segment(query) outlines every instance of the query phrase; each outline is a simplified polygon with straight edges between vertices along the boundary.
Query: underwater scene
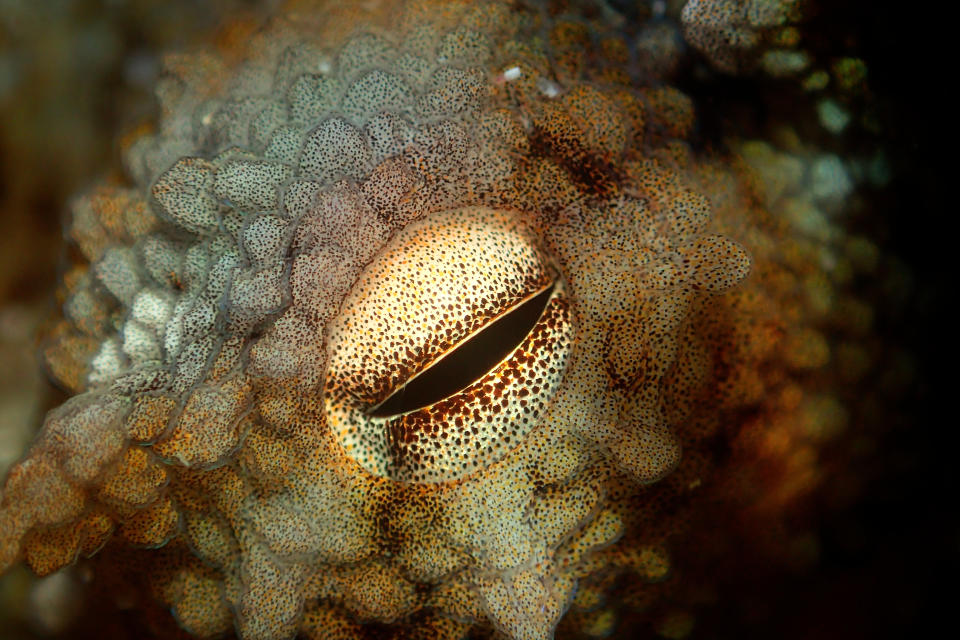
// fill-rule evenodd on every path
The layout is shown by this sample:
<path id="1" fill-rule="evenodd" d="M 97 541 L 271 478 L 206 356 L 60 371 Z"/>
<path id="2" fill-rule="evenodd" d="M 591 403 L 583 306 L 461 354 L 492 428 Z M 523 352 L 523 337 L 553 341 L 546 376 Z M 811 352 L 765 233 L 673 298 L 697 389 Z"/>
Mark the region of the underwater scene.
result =
<path id="1" fill-rule="evenodd" d="M 936 165 L 950 101 L 937 95 L 938 28 L 918 9 L 860 1 L 768 0 L 211 0 L 0 0 L 0 640 L 55 638 L 305 640 L 335 639 L 882 638 L 917 634 L 949 605 L 939 582 L 958 568 L 960 541 L 945 402 L 950 375 L 939 329 L 952 249 L 950 231 L 938 231 L 952 181 Z"/>

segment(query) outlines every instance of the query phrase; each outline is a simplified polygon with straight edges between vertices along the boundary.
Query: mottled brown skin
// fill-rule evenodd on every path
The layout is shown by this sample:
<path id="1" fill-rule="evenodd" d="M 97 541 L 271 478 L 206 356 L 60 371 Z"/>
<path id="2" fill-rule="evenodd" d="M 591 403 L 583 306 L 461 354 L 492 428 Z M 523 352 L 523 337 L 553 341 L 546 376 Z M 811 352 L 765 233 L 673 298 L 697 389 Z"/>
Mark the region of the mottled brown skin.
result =
<path id="1" fill-rule="evenodd" d="M 416 2 L 370 19 L 341 6 L 329 15 L 308 3 L 252 40 L 241 87 L 262 87 L 266 78 L 291 76 L 284 110 L 265 99 L 208 106 L 207 99 L 228 91 L 230 72 L 214 56 L 171 60 L 160 127 L 128 152 L 132 187 L 105 187 L 79 203 L 72 235 L 86 261 L 64 278 L 65 315 L 45 352 L 54 376 L 79 395 L 49 415 L 39 439 L 6 479 L 0 511 L 0 567 L 22 559 L 43 575 L 101 550 L 92 565 L 100 582 L 131 582 L 146 627 L 173 634 L 155 599 L 195 638 L 234 633 L 243 638 L 461 637 L 496 633 L 516 638 L 613 631 L 620 609 L 642 610 L 684 587 L 670 580 L 670 543 L 685 533 L 699 504 L 741 494 L 767 438 L 788 426 L 814 393 L 805 374 L 822 366 L 822 337 L 795 281 L 820 275 L 814 243 L 792 239 L 764 212 L 737 163 L 694 156 L 685 142 L 695 121 L 691 101 L 670 87 L 638 84 L 622 71 L 628 44 L 599 17 L 551 16 L 502 4 Z M 509 358 L 456 395 L 380 425 L 365 413 L 485 325 L 556 280 L 558 295 Z M 398 332 L 380 304 L 364 307 L 386 285 L 397 286 L 377 260 L 423 247 L 438 267 L 455 264 L 502 293 L 471 303 L 474 288 L 458 292 L 466 315 L 443 319 L 442 296 L 423 286 L 421 316 L 400 318 L 416 330 Z M 431 469 L 419 439 L 466 428 L 482 430 L 487 449 L 452 441 L 462 466 Z M 465 212 L 481 223 L 476 246 L 446 247 L 439 229 Z M 527 262 L 482 261 L 482 248 L 503 230 L 516 234 Z M 797 494 L 795 469 L 772 491 L 774 515 Z M 518 405 L 534 424 L 486 425 Z M 430 271 L 401 259 L 392 266 L 402 283 Z M 497 382 L 513 372 L 518 390 L 507 405 L 499 402 Z M 793 461 L 788 447 L 769 454 L 774 463 L 816 468 L 816 460 Z M 541 399 L 535 411 L 524 412 L 525 392 Z M 260 136 L 260 123 L 284 122 Z M 200 150 L 176 145 L 202 139 Z M 296 119 L 313 112 L 310 127 Z"/>

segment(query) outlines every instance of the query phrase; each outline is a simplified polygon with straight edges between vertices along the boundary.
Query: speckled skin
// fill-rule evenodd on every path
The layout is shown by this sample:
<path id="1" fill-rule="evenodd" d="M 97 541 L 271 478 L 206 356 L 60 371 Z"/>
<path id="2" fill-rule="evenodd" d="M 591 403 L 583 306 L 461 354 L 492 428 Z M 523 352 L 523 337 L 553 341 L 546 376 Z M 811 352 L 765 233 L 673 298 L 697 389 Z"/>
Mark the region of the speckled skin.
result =
<path id="1" fill-rule="evenodd" d="M 808 3 L 803 0 L 691 0 L 683 6 L 682 17 L 686 39 L 706 56 L 714 66 L 728 73 L 740 73 L 755 70 L 763 61 L 764 55 L 771 56 L 791 50 L 793 36 L 786 35 L 789 29 L 802 20 Z"/>
<path id="2" fill-rule="evenodd" d="M 182 629 L 193 636 L 257 638 L 462 637 L 471 632 L 535 639 L 570 632 L 607 633 L 619 602 L 640 607 L 670 570 L 664 542 L 687 524 L 686 503 L 715 475 L 714 442 L 719 431 L 731 442 L 793 414 L 807 395 L 800 373 L 822 366 L 822 342 L 795 282 L 821 274 L 813 245 L 791 240 L 762 210 L 737 164 L 693 155 L 684 142 L 695 122 L 690 100 L 674 89 L 626 73 L 629 45 L 602 20 L 522 11 L 506 4 L 416 2 L 400 8 L 340 7 L 327 13 L 305 2 L 253 39 L 243 64 L 229 68 L 215 56 L 171 59 L 158 92 L 164 117 L 126 152 L 129 185 L 104 185 L 76 203 L 71 235 L 84 259 L 64 277 L 64 320 L 54 328 L 44 353 L 52 375 L 77 395 L 48 415 L 39 438 L 7 477 L 0 506 L 0 568 L 21 560 L 47 574 L 107 545 L 100 573 L 135 574 L 142 591 L 168 606 Z M 382 421 L 367 414 L 387 396 L 504 312 L 556 282 L 555 296 L 532 331 L 504 361 L 464 390 L 428 408 Z M 435 446 L 451 428 L 469 428 L 476 438 Z M 789 388 L 801 402 L 767 402 Z"/>

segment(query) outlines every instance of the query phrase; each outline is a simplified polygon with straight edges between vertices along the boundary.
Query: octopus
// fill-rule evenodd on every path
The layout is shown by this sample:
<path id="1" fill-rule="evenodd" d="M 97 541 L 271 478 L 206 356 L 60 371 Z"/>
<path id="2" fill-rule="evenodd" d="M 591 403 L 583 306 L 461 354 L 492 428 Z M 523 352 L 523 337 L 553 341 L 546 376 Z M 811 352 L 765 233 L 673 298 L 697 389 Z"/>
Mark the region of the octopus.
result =
<path id="1" fill-rule="evenodd" d="M 37 438 L 5 478 L 0 503 L 0 572 L 22 561 L 40 576 L 83 562 L 100 606 L 136 611 L 140 637 L 241 638 L 245 640 L 498 637 L 520 640 L 609 635 L 625 620 L 648 615 L 665 635 L 682 638 L 685 622 L 668 606 L 691 591 L 672 561 L 671 542 L 686 535 L 709 547 L 701 515 L 770 518 L 817 480 L 812 450 L 790 446 L 799 432 L 843 423 L 845 408 L 812 373 L 828 364 L 832 347 L 810 293 L 828 287 L 821 242 L 794 235 L 765 208 L 761 183 L 742 159 L 694 149 L 690 142 L 697 120 L 692 99 L 662 81 L 654 65 L 630 65 L 637 52 L 610 15 L 566 3 L 415 1 L 400 3 L 293 2 L 238 50 L 169 56 L 156 92 L 162 116 L 124 149 L 125 176 L 103 182 L 74 202 L 69 232 L 76 254 L 58 293 L 63 315 L 50 327 L 41 352 L 48 371 L 73 396 L 47 415 Z M 731 69 L 768 33 L 742 3 L 689 3 L 687 37 Z"/>

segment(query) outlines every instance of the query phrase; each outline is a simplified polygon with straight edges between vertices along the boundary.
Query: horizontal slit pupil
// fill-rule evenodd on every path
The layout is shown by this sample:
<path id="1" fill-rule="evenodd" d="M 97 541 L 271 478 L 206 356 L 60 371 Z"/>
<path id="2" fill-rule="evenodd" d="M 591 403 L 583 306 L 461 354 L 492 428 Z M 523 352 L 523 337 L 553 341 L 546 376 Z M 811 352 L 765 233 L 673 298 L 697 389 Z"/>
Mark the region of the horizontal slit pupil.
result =
<path id="1" fill-rule="evenodd" d="M 428 406 L 464 389 L 481 377 L 501 361 L 523 341 L 539 320 L 555 288 L 550 286 L 492 323 L 454 349 L 441 360 L 428 368 L 405 385 L 396 390 L 383 402 L 367 413 L 372 417 L 386 417 L 405 413 Z"/>

